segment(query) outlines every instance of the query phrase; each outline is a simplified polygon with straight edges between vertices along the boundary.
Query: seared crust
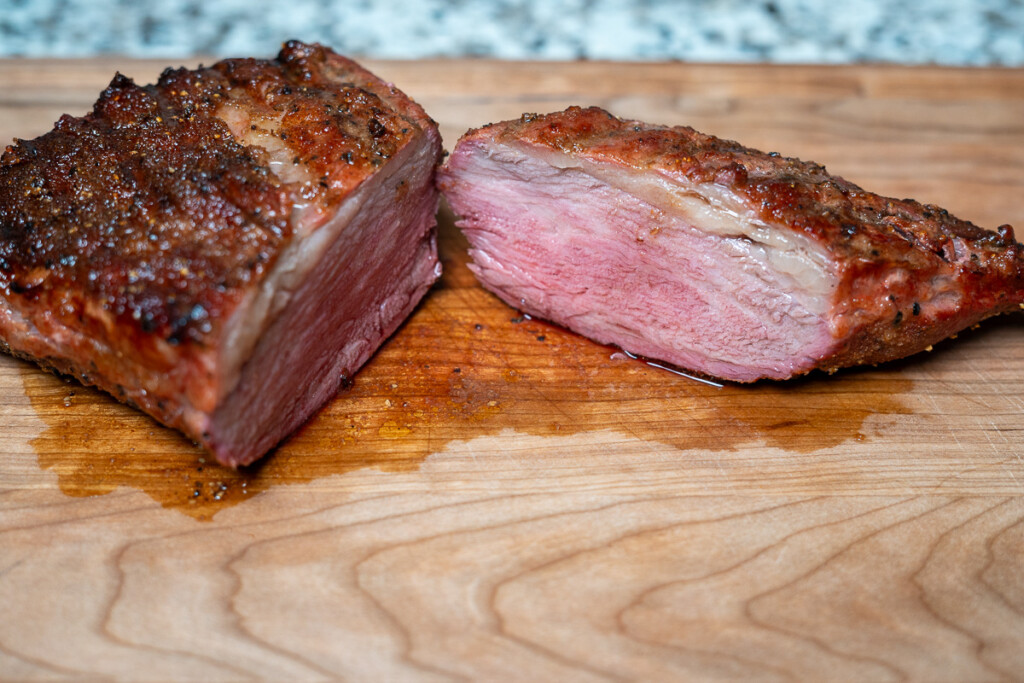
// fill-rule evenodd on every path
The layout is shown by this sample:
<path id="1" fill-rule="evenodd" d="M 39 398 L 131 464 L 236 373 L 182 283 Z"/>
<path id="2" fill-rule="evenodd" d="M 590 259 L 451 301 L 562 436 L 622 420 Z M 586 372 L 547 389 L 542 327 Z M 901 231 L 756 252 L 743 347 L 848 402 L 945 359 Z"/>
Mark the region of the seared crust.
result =
<path id="1" fill-rule="evenodd" d="M 105 336 L 106 321 L 87 312 L 90 301 L 111 315 L 120 329 L 134 331 L 132 345 L 153 334 L 173 344 L 186 340 L 201 343 L 214 332 L 210 320 L 219 318 L 233 304 L 233 293 L 261 274 L 289 234 L 289 196 L 259 159 L 256 151 L 236 143 L 221 120 L 182 107 L 156 88 L 141 88 L 119 75 L 101 96 L 92 114 L 82 118 L 62 117 L 53 131 L 33 141 L 17 141 L 0 159 L 0 287 L 7 300 L 21 299 L 89 327 L 87 334 Z"/>
<path id="2" fill-rule="evenodd" d="M 916 352 L 990 315 L 1017 309 L 1024 296 L 1024 249 L 1008 224 L 993 232 L 952 216 L 945 209 L 911 200 L 882 197 L 826 172 L 824 166 L 755 150 L 684 127 L 666 127 L 619 119 L 600 108 L 573 108 L 547 115 L 526 114 L 519 120 L 495 124 L 466 133 L 462 141 L 477 139 L 545 148 L 592 161 L 658 174 L 687 183 L 725 185 L 759 219 L 779 229 L 797 231 L 823 245 L 832 257 L 839 285 L 832 301 L 830 321 L 832 335 L 838 342 L 833 355 L 820 359 L 819 367 L 830 369 L 862 363 L 876 363 Z M 958 303 L 954 308 L 944 305 L 953 293 Z"/>
<path id="3" fill-rule="evenodd" d="M 151 341 L 208 345 L 218 336 L 218 325 L 234 308 L 244 289 L 265 274 L 293 233 L 292 213 L 296 200 L 328 207 L 342 199 L 415 135 L 426 118 L 422 111 L 352 62 L 320 47 L 290 42 L 275 60 L 233 59 L 193 71 L 182 69 L 165 71 L 155 86 L 140 86 L 118 74 L 86 117 L 63 116 L 52 131 L 32 141 L 18 140 L 0 157 L 0 292 L 9 300 L 19 299 L 52 312 L 90 336 L 120 335 L 110 341 L 128 348 L 146 347 Z M 241 142 L 218 115 L 226 107 L 239 108 L 252 118 L 274 121 L 273 133 L 293 152 L 293 164 L 303 166 L 307 182 L 284 184 L 271 172 L 264 150 Z"/>

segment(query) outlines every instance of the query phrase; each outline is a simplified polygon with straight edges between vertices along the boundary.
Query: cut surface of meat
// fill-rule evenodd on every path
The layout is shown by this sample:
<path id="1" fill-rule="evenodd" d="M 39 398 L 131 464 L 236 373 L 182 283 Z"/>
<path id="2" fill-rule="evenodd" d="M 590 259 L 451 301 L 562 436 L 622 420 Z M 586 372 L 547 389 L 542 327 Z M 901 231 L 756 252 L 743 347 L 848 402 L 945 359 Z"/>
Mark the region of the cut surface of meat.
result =
<path id="1" fill-rule="evenodd" d="M 274 60 L 230 59 L 193 70 L 167 69 L 154 86 L 140 86 L 118 74 L 86 117 L 63 116 L 52 131 L 32 141 L 16 140 L 0 158 L 0 343 L 7 351 L 94 384 L 190 436 L 230 467 L 248 464 L 276 445 L 337 391 L 405 319 L 439 275 L 434 220 L 439 197 L 433 181 L 442 152 L 437 126 L 412 100 L 355 63 L 321 46 L 291 41 Z"/>
<path id="2" fill-rule="evenodd" d="M 956 218 L 938 207 L 872 194 L 814 164 L 757 151 L 683 127 L 665 127 L 618 119 L 600 108 L 572 109 L 494 124 L 464 134 L 437 179 L 470 245 L 471 268 L 482 284 L 513 307 L 564 326 L 600 342 L 710 376 L 741 382 L 789 378 L 818 368 L 830 371 L 850 365 L 881 362 L 912 354 L 988 316 L 1017 309 L 1024 296 L 1024 254 L 1009 225 L 992 232 Z"/>

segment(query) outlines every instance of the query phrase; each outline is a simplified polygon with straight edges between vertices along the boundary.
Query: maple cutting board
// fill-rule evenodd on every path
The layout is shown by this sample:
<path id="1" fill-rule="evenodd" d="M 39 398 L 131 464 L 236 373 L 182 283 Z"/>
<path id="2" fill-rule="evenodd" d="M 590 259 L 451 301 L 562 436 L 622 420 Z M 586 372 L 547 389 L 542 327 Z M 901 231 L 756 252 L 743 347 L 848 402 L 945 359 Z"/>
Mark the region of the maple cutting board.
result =
<path id="1" fill-rule="evenodd" d="M 445 209 L 439 218 L 445 275 L 415 314 L 340 395 L 262 464 L 240 473 L 223 470 L 176 433 L 92 390 L 0 356 L 0 679 L 243 680 L 784 680 L 1010 680 L 1024 676 L 1024 329 L 1018 316 L 993 321 L 906 361 L 783 383 L 714 387 L 653 368 L 510 309 L 479 288 L 467 269 L 464 243 Z M 755 147 L 816 160 L 869 190 L 936 203 L 987 228 L 1010 222 L 1024 230 L 1024 71 L 926 68 L 499 63 L 490 61 L 369 62 L 421 102 L 440 124 L 448 149 L 468 126 L 577 104 L 599 104 L 622 116 L 696 127 Z M 163 66 L 149 61 L 0 61 L 0 140 L 41 135 L 62 112 L 84 113 L 115 69 L 149 83 Z"/>

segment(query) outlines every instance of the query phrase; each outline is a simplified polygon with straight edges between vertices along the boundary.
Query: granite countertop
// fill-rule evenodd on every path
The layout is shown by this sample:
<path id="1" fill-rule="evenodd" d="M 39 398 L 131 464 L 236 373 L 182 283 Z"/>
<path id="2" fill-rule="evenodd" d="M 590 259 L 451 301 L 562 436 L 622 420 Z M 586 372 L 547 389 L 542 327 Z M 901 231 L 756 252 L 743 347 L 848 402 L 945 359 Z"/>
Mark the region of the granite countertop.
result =
<path id="1" fill-rule="evenodd" d="M 217 0 L 163 0 L 156 2 L 121 0 L 0 0 L 0 56 L 84 56 L 113 53 L 141 56 L 179 57 L 197 54 L 222 55 L 271 54 L 287 37 L 320 41 L 348 54 L 384 58 L 484 56 L 513 59 L 600 59 L 807 63 L 884 62 L 1024 66 L 1024 0 L 847 0 L 837 3 L 809 0 L 520 0 L 474 1 L 464 0 L 357 0 L 329 3 L 318 0 Z"/>

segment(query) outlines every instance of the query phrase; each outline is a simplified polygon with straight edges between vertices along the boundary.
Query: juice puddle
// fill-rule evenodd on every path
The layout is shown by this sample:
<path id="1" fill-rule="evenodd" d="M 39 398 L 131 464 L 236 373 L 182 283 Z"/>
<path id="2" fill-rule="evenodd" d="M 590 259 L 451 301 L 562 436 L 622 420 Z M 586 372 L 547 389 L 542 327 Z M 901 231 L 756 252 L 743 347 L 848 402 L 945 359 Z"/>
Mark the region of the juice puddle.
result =
<path id="1" fill-rule="evenodd" d="M 41 466 L 57 473 L 61 490 L 74 497 L 102 494 L 123 486 L 141 489 L 163 505 L 203 520 L 275 484 L 297 483 L 364 468 L 395 472 L 416 470 L 425 458 L 453 440 L 466 440 L 510 429 L 535 435 L 562 435 L 607 429 L 685 449 L 729 450 L 752 442 L 806 453 L 861 437 L 862 423 L 871 414 L 906 414 L 898 396 L 912 386 L 893 371 L 853 370 L 831 378 L 819 376 L 782 383 L 713 387 L 652 367 L 552 325 L 522 317 L 476 285 L 465 264 L 465 246 L 449 219 L 442 221 L 441 252 L 446 275 L 409 320 L 340 394 L 279 448 L 252 467 L 235 472 L 219 466 L 188 440 L 100 392 L 24 365 L 24 389 L 47 429 L 33 441 Z"/>

